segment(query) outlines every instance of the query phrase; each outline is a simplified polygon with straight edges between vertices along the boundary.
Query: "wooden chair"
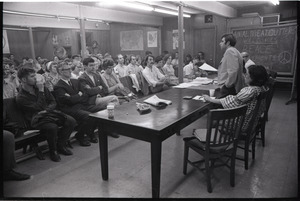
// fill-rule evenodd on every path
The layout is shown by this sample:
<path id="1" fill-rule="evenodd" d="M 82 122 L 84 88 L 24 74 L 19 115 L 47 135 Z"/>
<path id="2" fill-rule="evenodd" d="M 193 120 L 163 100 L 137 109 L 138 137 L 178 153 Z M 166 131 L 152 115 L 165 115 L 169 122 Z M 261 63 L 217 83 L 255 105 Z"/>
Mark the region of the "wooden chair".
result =
<path id="1" fill-rule="evenodd" d="M 262 141 L 262 145 L 264 148 L 265 144 L 265 127 L 266 123 L 268 120 L 268 112 L 273 98 L 274 92 L 274 86 L 276 81 L 275 81 L 277 74 L 276 72 L 273 72 L 270 76 L 268 83 L 266 85 L 268 88 L 268 92 L 266 98 L 266 106 L 265 110 L 262 115 L 259 119 L 258 123 L 257 134 L 256 138 Z"/>
<path id="2" fill-rule="evenodd" d="M 249 125 L 247 129 L 241 133 L 239 140 L 238 147 L 239 148 L 244 150 L 244 155 L 243 157 L 237 156 L 236 159 L 241 160 L 245 162 L 245 169 L 248 169 L 249 157 L 249 152 L 252 152 L 252 159 L 255 159 L 255 151 L 256 141 L 257 127 L 259 119 L 265 109 L 265 102 L 268 91 L 267 91 L 260 93 L 259 96 L 258 95 L 257 100 L 254 110 L 252 112 L 251 117 L 248 124 Z M 250 145 L 252 145 L 252 149 L 250 151 Z"/>
<path id="3" fill-rule="evenodd" d="M 207 190 L 210 194 L 212 192 L 211 177 L 213 167 L 227 166 L 230 170 L 230 182 L 231 186 L 235 186 L 235 161 L 237 145 L 237 141 L 240 134 L 247 108 L 248 106 L 244 105 L 238 108 L 228 109 L 214 109 L 209 111 L 208 116 L 207 125 L 207 129 L 194 129 L 193 133 L 196 137 L 188 137 L 183 139 L 185 143 L 184 147 L 184 151 L 183 174 L 187 174 L 187 163 L 206 173 Z M 189 149 L 190 148 L 199 154 L 204 158 L 198 161 L 191 161 L 188 159 Z M 204 168 L 201 165 L 201 164 L 205 163 Z M 230 165 L 227 164 L 230 160 Z M 218 161 L 220 163 L 215 163 Z"/>

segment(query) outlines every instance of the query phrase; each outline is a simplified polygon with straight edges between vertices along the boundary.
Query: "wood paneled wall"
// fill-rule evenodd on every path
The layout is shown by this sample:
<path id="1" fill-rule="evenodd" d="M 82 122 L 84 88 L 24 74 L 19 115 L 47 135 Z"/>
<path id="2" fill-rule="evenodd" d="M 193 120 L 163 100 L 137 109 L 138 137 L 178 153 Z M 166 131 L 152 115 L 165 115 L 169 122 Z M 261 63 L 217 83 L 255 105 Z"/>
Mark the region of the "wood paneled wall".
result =
<path id="1" fill-rule="evenodd" d="M 160 35 L 161 35 L 159 27 L 155 27 L 136 25 L 129 24 L 113 23 L 115 24 L 111 24 L 110 36 L 111 36 L 110 40 L 111 48 L 111 54 L 113 57 L 117 57 L 115 56 L 120 53 L 124 55 L 128 55 L 132 54 L 137 55 L 144 57 L 146 50 L 151 51 L 154 56 L 156 56 L 160 55 L 160 51 L 159 47 L 161 46 L 160 41 Z M 143 50 L 139 51 L 121 51 L 120 42 L 120 35 L 121 31 L 130 31 L 132 30 L 142 30 L 143 32 Z M 158 33 L 158 38 L 157 36 L 158 42 L 158 46 L 156 47 L 148 47 L 147 44 L 147 32 L 150 31 L 157 31 Z"/>

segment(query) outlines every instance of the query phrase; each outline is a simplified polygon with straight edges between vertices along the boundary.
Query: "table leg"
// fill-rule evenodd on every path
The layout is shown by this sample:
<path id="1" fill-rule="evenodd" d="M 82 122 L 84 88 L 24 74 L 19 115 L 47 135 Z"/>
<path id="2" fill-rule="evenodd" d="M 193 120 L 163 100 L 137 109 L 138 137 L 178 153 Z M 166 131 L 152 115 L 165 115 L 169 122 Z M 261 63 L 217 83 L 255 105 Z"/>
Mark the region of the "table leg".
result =
<path id="1" fill-rule="evenodd" d="M 101 128 L 99 125 L 98 129 L 99 141 L 100 159 L 101 164 L 102 178 L 104 180 L 108 180 L 108 146 L 107 133 L 102 131 L 101 132 Z"/>
<path id="2" fill-rule="evenodd" d="M 160 192 L 160 182 L 161 164 L 161 141 L 157 140 L 151 142 L 151 166 L 152 184 L 152 198 L 159 198 Z"/>

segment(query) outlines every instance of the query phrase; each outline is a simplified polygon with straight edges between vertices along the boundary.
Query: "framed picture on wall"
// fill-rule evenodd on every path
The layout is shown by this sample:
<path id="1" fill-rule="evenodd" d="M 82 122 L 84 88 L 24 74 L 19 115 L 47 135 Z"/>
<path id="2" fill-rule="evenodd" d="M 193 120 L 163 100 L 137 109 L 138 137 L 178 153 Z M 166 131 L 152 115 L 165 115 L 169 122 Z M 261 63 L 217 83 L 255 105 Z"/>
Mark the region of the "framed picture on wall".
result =
<path id="1" fill-rule="evenodd" d="M 120 34 L 120 43 L 121 51 L 130 51 L 143 50 L 143 31 L 141 30 L 134 30 L 132 31 L 121 31 Z"/>
<path id="2" fill-rule="evenodd" d="M 157 31 L 148 31 L 147 34 L 147 41 L 148 47 L 157 47 Z"/>
<path id="3" fill-rule="evenodd" d="M 172 35 L 173 45 L 173 49 L 175 49 L 173 50 L 178 49 L 179 35 L 178 30 L 173 30 Z M 185 49 L 185 45 L 184 36 L 183 39 L 183 49 Z M 183 32 L 184 34 L 185 30 L 183 30 Z"/>

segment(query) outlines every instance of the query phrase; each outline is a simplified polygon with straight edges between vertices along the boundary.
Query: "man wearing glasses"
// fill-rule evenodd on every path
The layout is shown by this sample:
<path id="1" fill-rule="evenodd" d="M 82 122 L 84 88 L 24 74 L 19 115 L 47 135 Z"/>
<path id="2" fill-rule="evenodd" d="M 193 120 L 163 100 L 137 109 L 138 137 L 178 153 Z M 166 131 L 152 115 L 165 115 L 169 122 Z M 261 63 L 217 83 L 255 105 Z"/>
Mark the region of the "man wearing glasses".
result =
<path id="1" fill-rule="evenodd" d="M 94 132 L 95 123 L 89 119 L 89 114 L 105 109 L 103 107 L 92 104 L 89 103 L 89 96 L 81 91 L 80 92 L 79 85 L 79 81 L 76 79 L 71 79 L 71 68 L 67 62 L 61 62 L 58 66 L 58 73 L 60 74 L 61 78 L 54 87 L 54 93 L 60 110 L 71 116 L 76 120 L 78 125 L 77 129 L 78 131 L 75 137 L 78 141 L 81 146 L 91 146 L 90 142 L 85 138 L 85 134 L 92 136 Z"/>

